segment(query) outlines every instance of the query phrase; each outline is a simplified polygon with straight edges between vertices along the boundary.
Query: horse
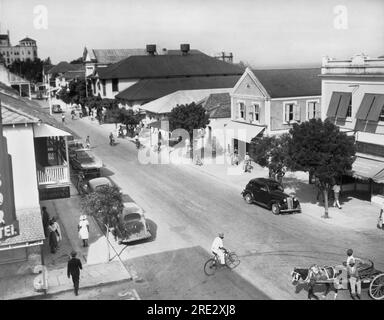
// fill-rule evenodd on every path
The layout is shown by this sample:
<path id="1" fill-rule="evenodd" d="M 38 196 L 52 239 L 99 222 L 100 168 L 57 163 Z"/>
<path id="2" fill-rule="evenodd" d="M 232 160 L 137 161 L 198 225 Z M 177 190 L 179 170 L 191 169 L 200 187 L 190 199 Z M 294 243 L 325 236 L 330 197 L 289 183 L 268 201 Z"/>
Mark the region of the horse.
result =
<path id="1" fill-rule="evenodd" d="M 328 266 L 320 267 L 316 265 L 312 265 L 311 267 L 307 268 L 295 268 L 291 273 L 293 286 L 303 282 L 308 284 L 308 300 L 313 298 L 317 300 L 319 299 L 317 295 L 314 294 L 314 286 L 317 284 L 326 284 L 326 290 L 323 296 L 324 299 L 331 289 L 331 284 L 333 284 L 334 293 L 334 300 L 336 300 L 338 292 L 338 284 L 339 282 L 338 277 L 342 272 L 342 270 L 337 271 L 335 267 Z"/>

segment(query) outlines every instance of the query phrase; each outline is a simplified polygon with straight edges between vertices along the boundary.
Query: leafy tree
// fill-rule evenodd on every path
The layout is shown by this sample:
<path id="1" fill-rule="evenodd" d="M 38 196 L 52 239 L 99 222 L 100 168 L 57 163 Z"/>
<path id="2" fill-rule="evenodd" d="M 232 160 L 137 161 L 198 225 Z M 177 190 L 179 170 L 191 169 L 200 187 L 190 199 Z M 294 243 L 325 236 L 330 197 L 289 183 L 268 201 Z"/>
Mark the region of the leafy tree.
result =
<path id="1" fill-rule="evenodd" d="M 41 82 L 42 82 L 42 77 L 43 61 L 37 57 L 34 61 L 28 58 L 24 61 L 18 60 L 16 60 L 8 66 L 9 71 L 18 75 L 34 83 Z"/>
<path id="2" fill-rule="evenodd" d="M 86 84 L 84 79 L 75 79 L 69 83 L 69 86 L 67 87 L 62 88 L 58 94 L 59 99 L 60 99 L 66 103 L 74 103 L 78 104 L 80 103 L 83 107 L 86 102 L 87 102 L 87 98 L 86 91 L 88 88 L 88 96 L 92 96 L 92 91 L 90 87 L 86 88 Z"/>
<path id="3" fill-rule="evenodd" d="M 71 61 L 70 64 L 82 64 L 83 63 L 83 59 L 84 58 L 80 57 L 76 59 Z"/>
<path id="4" fill-rule="evenodd" d="M 312 120 L 299 124 L 294 124 L 292 129 L 290 129 L 291 138 L 289 144 L 289 154 L 291 161 L 291 167 L 295 170 L 299 170 L 308 172 L 319 179 L 320 186 L 324 193 L 325 213 L 323 217 L 328 218 L 328 193 L 335 181 L 336 181 L 349 170 L 351 170 L 356 150 L 353 137 L 348 137 L 345 133 L 340 132 L 339 128 L 328 120 L 324 121 L 317 119 L 310 119 Z"/>
<path id="5" fill-rule="evenodd" d="M 169 120 L 170 130 L 172 131 L 176 129 L 183 129 L 187 131 L 189 135 L 191 143 L 191 146 L 193 146 L 193 130 L 206 128 L 210 121 L 209 119 L 209 115 L 206 111 L 201 105 L 196 105 L 193 101 L 191 104 L 185 105 L 179 105 L 172 109 L 171 113 L 169 115 Z"/>
<path id="6" fill-rule="evenodd" d="M 281 181 L 276 177 L 282 177 L 284 174 L 284 167 L 289 167 L 290 165 L 288 149 L 290 138 L 290 134 L 283 134 L 278 136 L 264 136 L 260 138 L 255 138 L 251 140 L 249 151 L 249 154 L 252 159 L 261 166 L 269 168 L 269 177 Z"/>

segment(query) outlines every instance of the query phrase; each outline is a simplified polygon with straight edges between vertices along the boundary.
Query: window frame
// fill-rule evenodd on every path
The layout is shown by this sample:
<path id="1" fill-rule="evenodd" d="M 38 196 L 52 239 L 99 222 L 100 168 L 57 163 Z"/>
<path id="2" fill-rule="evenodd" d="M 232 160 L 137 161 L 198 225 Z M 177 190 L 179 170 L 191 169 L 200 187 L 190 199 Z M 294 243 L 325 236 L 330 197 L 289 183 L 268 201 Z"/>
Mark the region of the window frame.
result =
<path id="1" fill-rule="evenodd" d="M 314 107 L 314 113 L 312 118 L 310 118 L 308 117 L 309 113 L 309 105 L 310 103 L 314 103 L 318 105 L 320 109 L 320 119 L 321 117 L 321 108 L 320 99 L 311 99 L 306 101 L 306 121 L 309 121 L 311 119 L 316 119 L 316 110 Z"/>
<path id="2" fill-rule="evenodd" d="M 237 115 L 236 120 L 242 119 L 241 120 L 245 121 L 246 117 L 246 108 L 245 101 L 241 100 L 239 101 L 237 101 Z M 243 115 L 243 117 L 241 117 L 241 106 L 245 107 L 244 108 Z"/>
<path id="3" fill-rule="evenodd" d="M 283 124 L 289 124 L 298 122 L 298 120 L 295 120 L 295 106 L 296 108 L 298 107 L 298 103 L 297 100 L 285 100 L 287 101 L 283 101 Z M 288 119 L 290 120 L 286 121 L 286 107 L 287 105 L 291 105 L 293 106 L 292 111 L 292 120 Z"/>
<path id="4" fill-rule="evenodd" d="M 260 103 L 256 102 L 252 102 L 251 104 L 252 110 L 251 110 L 247 113 L 250 115 L 252 115 L 252 119 L 250 119 L 250 122 L 253 123 L 259 123 L 260 121 Z M 256 116 L 257 114 L 257 118 Z"/>
<path id="5" fill-rule="evenodd" d="M 119 80 L 118 78 L 114 78 L 113 80 L 112 78 L 112 92 L 119 92 Z"/>

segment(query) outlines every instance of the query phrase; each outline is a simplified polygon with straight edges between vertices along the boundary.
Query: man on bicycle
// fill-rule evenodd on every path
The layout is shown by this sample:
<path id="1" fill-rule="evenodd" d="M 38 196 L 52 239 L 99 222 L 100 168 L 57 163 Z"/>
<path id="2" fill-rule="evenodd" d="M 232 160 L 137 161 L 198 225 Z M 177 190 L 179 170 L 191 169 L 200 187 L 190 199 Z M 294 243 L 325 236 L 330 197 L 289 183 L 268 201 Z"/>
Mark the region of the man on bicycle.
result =
<path id="1" fill-rule="evenodd" d="M 218 256 L 221 265 L 225 265 L 225 254 L 226 250 L 223 246 L 224 233 L 219 233 L 218 236 L 214 240 L 211 247 L 211 252 L 212 250 L 213 254 Z"/>

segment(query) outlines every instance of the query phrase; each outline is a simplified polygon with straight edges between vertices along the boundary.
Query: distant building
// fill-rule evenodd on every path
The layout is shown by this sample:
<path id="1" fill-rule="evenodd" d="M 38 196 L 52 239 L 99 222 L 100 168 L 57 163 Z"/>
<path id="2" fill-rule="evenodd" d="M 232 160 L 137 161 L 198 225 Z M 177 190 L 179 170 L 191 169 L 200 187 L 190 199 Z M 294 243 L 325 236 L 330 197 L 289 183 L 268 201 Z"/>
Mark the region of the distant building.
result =
<path id="1" fill-rule="evenodd" d="M 26 61 L 27 59 L 34 60 L 38 58 L 36 41 L 28 37 L 24 38 L 25 39 L 20 40 L 18 45 L 14 46 L 11 45 L 9 32 L 9 30 L 7 34 L 0 34 L 0 54 L 4 59 L 6 67 L 11 64 L 17 60 L 22 61 Z"/>
<path id="2" fill-rule="evenodd" d="M 352 191 L 364 195 L 373 202 L 383 203 L 384 197 L 384 58 L 371 58 L 363 54 L 359 54 L 349 59 L 341 59 L 323 58 L 321 75 L 322 81 L 322 118 L 327 119 L 339 126 L 340 130 L 355 137 L 357 151 L 355 163 L 353 163 L 351 175 L 343 177 L 342 192 Z"/>
<path id="3" fill-rule="evenodd" d="M 14 89 L 18 92 L 20 96 L 25 97 L 31 98 L 31 82 L 11 72 L 5 67 L 4 60 L 0 59 L 0 81 L 8 86 L 12 87 Z"/>

